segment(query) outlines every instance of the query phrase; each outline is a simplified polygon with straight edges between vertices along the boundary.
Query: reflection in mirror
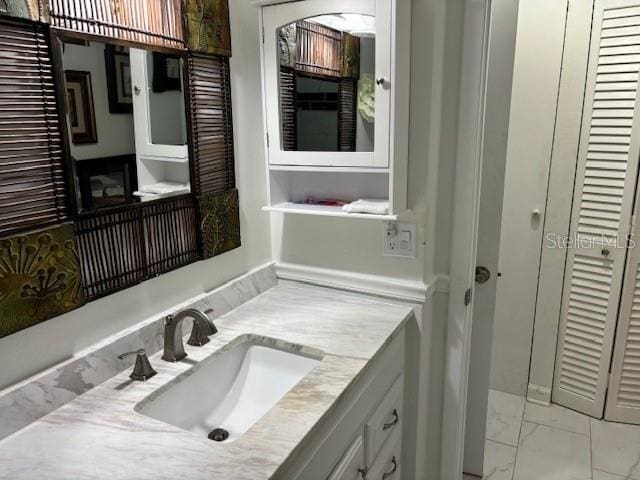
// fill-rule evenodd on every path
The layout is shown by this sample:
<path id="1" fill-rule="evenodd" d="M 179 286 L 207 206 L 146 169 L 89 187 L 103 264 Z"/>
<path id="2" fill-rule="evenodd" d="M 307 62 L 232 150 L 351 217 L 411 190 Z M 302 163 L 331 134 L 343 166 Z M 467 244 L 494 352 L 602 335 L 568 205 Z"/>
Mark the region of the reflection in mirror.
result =
<path id="1" fill-rule="evenodd" d="M 86 211 L 190 192 L 184 91 L 182 80 L 182 61 L 180 57 L 97 42 L 65 38 L 61 40 L 62 62 L 64 74 L 70 154 L 75 167 L 77 194 L 80 211 Z"/>
<path id="2" fill-rule="evenodd" d="M 187 141 L 186 119 L 184 113 L 185 109 L 182 79 L 182 60 L 180 56 L 168 55 L 156 52 L 146 52 L 147 62 L 147 68 L 150 73 L 148 80 L 150 117 L 151 121 L 151 135 L 153 144 L 168 145 L 186 145 Z M 177 123 L 166 121 L 169 119 L 176 119 Z"/>
<path id="3" fill-rule="evenodd" d="M 279 28 L 277 32 L 280 69 L 280 93 L 281 141 L 283 151 L 315 151 L 374 152 L 375 106 L 374 76 L 375 72 L 375 17 L 358 14 L 333 14 L 307 18 Z"/>

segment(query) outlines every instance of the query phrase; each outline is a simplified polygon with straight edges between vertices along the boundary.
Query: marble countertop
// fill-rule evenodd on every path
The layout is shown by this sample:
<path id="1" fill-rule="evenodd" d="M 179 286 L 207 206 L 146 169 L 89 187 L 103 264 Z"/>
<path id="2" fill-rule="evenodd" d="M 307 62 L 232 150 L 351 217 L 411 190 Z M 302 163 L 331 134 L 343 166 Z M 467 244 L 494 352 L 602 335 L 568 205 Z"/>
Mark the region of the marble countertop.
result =
<path id="1" fill-rule="evenodd" d="M 377 298 L 302 284 L 283 283 L 272 288 L 216 320 L 219 331 L 208 344 L 200 348 L 184 345 L 189 357 L 181 362 L 169 363 L 160 360 L 161 352 L 149 358 L 158 374 L 147 382 L 133 382 L 128 378 L 129 370 L 123 372 L 0 442 L 0 478 L 15 480 L 56 480 L 111 479 L 152 480 L 186 478 L 193 480 L 207 479 L 252 480 L 269 479 L 303 441 L 327 416 L 349 386 L 363 371 L 369 362 L 400 330 L 413 313 L 411 308 Z M 325 352 L 322 361 L 240 439 L 230 443 L 217 443 L 135 412 L 134 407 L 153 392 L 240 336 L 248 334 L 268 337 Z"/>

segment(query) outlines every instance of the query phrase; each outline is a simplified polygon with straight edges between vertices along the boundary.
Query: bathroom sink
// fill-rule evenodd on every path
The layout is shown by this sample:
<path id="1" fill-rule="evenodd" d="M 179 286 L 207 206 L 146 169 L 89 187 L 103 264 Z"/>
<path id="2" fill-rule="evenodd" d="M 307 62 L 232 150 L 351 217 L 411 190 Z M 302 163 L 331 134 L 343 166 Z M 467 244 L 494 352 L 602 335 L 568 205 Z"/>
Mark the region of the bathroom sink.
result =
<path id="1" fill-rule="evenodd" d="M 248 430 L 321 361 L 322 353 L 308 348 L 303 354 L 300 347 L 257 336 L 245 335 L 234 340 L 228 345 L 153 393 L 135 407 L 137 412 L 213 440 L 230 442 L 238 438 Z"/>

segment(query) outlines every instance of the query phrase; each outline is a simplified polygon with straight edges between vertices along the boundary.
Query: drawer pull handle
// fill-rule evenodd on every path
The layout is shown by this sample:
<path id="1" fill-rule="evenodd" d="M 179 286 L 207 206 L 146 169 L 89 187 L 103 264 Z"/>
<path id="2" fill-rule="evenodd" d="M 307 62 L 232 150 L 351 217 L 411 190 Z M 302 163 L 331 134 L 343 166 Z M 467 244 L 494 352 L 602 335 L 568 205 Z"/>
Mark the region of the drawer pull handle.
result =
<path id="1" fill-rule="evenodd" d="M 392 465 L 392 469 L 389 471 L 383 474 L 382 479 L 382 480 L 386 480 L 390 478 L 394 475 L 397 470 L 398 467 L 395 455 L 391 460 Z"/>
<path id="2" fill-rule="evenodd" d="M 393 421 L 388 423 L 385 423 L 383 426 L 383 430 L 387 430 L 391 428 L 397 424 L 399 420 L 399 416 L 397 410 L 398 409 L 394 409 L 392 414 L 394 417 Z"/>

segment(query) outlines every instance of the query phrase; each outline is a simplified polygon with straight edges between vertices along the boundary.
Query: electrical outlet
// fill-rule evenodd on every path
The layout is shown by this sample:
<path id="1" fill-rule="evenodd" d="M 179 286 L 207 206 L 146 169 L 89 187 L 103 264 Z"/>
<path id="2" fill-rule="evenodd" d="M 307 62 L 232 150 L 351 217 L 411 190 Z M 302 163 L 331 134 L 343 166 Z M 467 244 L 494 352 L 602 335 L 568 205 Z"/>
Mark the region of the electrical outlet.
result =
<path id="1" fill-rule="evenodd" d="M 384 237 L 383 254 L 386 256 L 394 256 L 416 258 L 417 254 L 417 225 L 413 224 L 393 222 L 384 222 Z"/>

